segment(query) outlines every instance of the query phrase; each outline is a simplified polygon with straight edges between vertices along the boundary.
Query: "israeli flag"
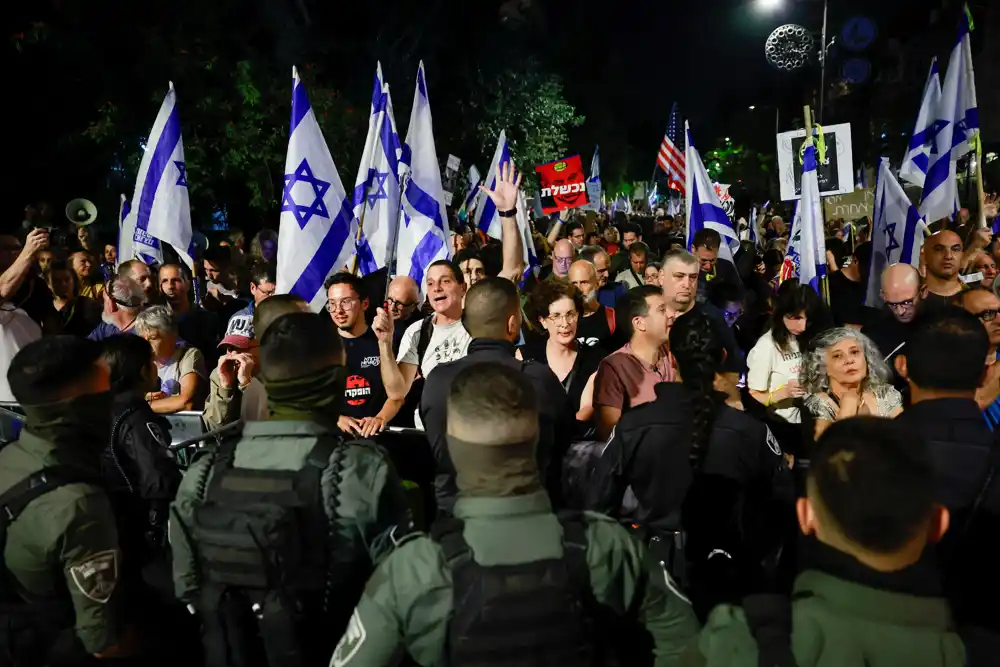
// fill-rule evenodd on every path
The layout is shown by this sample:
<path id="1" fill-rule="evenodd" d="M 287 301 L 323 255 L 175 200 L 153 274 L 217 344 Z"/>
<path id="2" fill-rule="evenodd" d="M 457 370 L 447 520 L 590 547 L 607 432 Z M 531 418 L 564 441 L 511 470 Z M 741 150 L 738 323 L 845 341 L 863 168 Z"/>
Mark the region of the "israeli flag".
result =
<path id="1" fill-rule="evenodd" d="M 798 250 L 800 255 L 798 276 L 801 283 L 810 285 L 816 292 L 822 296 L 821 280 L 826 276 L 827 267 L 823 218 L 817 173 L 817 148 L 811 143 L 806 145 L 803 158 L 802 195 L 798 208 L 799 216 L 799 229 Z"/>
<path id="2" fill-rule="evenodd" d="M 599 151 L 599 146 L 595 144 L 595 150 L 592 157 L 590 172 L 589 182 L 600 183 L 600 174 Z"/>
<path id="3" fill-rule="evenodd" d="M 657 202 L 657 192 L 658 184 L 654 183 L 653 188 L 652 188 L 647 202 L 648 204 L 649 211 L 652 212 Z"/>
<path id="4" fill-rule="evenodd" d="M 686 247 L 690 249 L 696 233 L 703 229 L 712 229 L 718 232 L 722 238 L 718 258 L 735 265 L 733 251 L 739 248 L 739 238 L 728 215 L 723 208 L 710 178 L 692 139 L 687 121 L 684 127 L 687 135 L 686 150 L 686 190 L 687 226 Z"/>
<path id="5" fill-rule="evenodd" d="M 450 258 L 450 252 L 441 174 L 434 142 L 431 109 L 428 97 L 424 66 L 422 60 L 418 68 L 415 93 L 407 136 L 401 159 L 404 175 L 402 181 L 404 185 L 402 200 L 404 226 L 398 230 L 397 261 L 397 275 L 409 275 L 422 287 L 427 267 L 434 261 Z"/>
<path id="6" fill-rule="evenodd" d="M 929 159 L 929 154 L 939 128 L 936 116 L 942 94 L 937 57 L 933 57 L 931 64 L 915 126 L 899 171 L 899 177 L 906 182 L 922 188 L 925 182 Z"/>
<path id="7" fill-rule="evenodd" d="M 919 268 L 921 250 L 925 236 L 926 225 L 902 187 L 893 175 L 887 158 L 881 158 L 877 179 L 871 240 L 872 253 L 865 305 L 871 307 L 881 307 L 883 303 L 880 293 L 881 276 L 885 268 L 895 263 L 905 263 Z"/>
<path id="8" fill-rule="evenodd" d="M 483 192 L 482 197 L 476 211 L 475 221 L 476 227 L 493 238 L 502 239 L 502 224 L 494 202 Z M 495 190 L 497 181 L 501 173 L 500 169 L 502 165 L 511 161 L 505 130 L 501 130 L 496 149 L 483 186 L 491 190 Z"/>
<path id="9" fill-rule="evenodd" d="M 124 260 L 121 260 L 123 252 L 128 250 L 122 246 L 124 237 L 123 230 L 127 217 L 131 207 L 125 194 L 120 194 L 120 205 L 118 221 L 118 238 L 116 246 L 116 257 L 119 264 Z M 129 238 L 129 246 L 133 242 Z"/>
<path id="10" fill-rule="evenodd" d="M 958 209 L 958 198 L 956 161 L 970 151 L 970 142 L 979 131 L 979 123 L 973 67 L 970 46 L 970 18 L 967 9 L 960 22 L 958 39 L 950 58 L 936 118 L 936 134 L 930 151 L 928 168 L 923 190 L 923 198 L 919 208 L 922 218 L 931 222 L 954 215 Z"/>
<path id="11" fill-rule="evenodd" d="M 667 205 L 667 214 L 675 218 L 681 214 L 680 197 L 674 197 L 668 190 Z"/>
<path id="12" fill-rule="evenodd" d="M 297 71 L 293 67 L 293 89 L 290 131 L 280 211 L 279 238 L 277 260 L 277 293 L 291 293 L 303 298 L 315 313 L 327 302 L 323 284 L 327 276 L 343 268 L 353 251 L 357 226 L 349 199 Z"/>
<path id="13" fill-rule="evenodd" d="M 175 90 L 171 82 L 148 138 L 138 173 L 132 201 L 121 231 L 119 263 L 137 258 L 149 263 L 163 263 L 161 242 L 170 243 L 189 268 L 193 268 L 193 261 L 188 252 L 191 240 L 191 222 L 186 169 Z"/>
<path id="14" fill-rule="evenodd" d="M 517 214 L 516 220 L 522 245 L 522 258 L 525 268 L 519 286 L 524 286 L 524 280 L 530 275 L 537 277 L 540 269 L 540 261 L 536 253 L 528 213 L 527 198 L 523 190 L 519 190 L 516 208 Z"/>
<path id="15" fill-rule="evenodd" d="M 474 211 L 476 207 L 477 196 L 480 191 L 478 187 L 482 180 L 481 174 L 474 164 L 470 166 L 467 176 L 468 189 L 467 189 L 462 209 L 467 213 Z"/>
<path id="16" fill-rule="evenodd" d="M 352 199 L 354 215 L 360 230 L 360 238 L 357 243 L 357 265 L 362 275 L 368 275 L 386 266 L 390 248 L 395 242 L 395 229 L 398 220 L 399 192 L 398 164 L 402 149 L 394 122 L 388 85 L 384 81 L 379 62 L 375 77 L 368 133 L 356 180 Z"/>

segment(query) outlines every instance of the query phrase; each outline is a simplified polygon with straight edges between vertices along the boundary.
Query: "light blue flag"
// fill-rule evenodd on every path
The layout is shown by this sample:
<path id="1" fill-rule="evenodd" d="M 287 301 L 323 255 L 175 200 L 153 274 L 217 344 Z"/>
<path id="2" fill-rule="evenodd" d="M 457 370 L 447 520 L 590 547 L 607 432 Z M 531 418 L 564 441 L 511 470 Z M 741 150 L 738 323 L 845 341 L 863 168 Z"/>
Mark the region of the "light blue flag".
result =
<path id="1" fill-rule="evenodd" d="M 925 182 L 931 147 L 934 143 L 940 125 L 936 117 L 942 93 L 937 57 L 933 57 L 931 64 L 915 126 L 899 171 L 899 177 L 906 182 L 922 188 Z"/>
<path id="2" fill-rule="evenodd" d="M 880 292 L 880 280 L 884 269 L 892 264 L 903 263 L 919 268 L 921 250 L 925 236 L 926 225 L 902 187 L 892 174 L 888 158 L 882 158 L 877 176 L 875 200 L 871 239 L 872 252 L 865 306 L 880 308 L 883 304 Z"/>
<path id="3" fill-rule="evenodd" d="M 426 269 L 434 261 L 450 258 L 443 188 L 433 135 L 433 125 L 423 61 L 418 68 L 413 106 L 401 163 L 404 171 L 402 204 L 404 225 L 398 230 L 397 261 L 397 275 L 409 275 L 423 288 Z"/>
<path id="4" fill-rule="evenodd" d="M 489 197 L 482 193 L 476 212 L 475 219 L 476 227 L 493 238 L 501 239 L 502 235 L 502 224 L 496 206 Z M 504 129 L 500 134 L 495 152 L 483 186 L 495 191 L 497 180 L 501 173 L 501 166 L 511 161 L 508 143 Z"/>
<path id="5" fill-rule="evenodd" d="M 798 276 L 801 283 L 810 285 L 816 292 L 822 296 L 821 282 L 827 271 L 824 227 L 817 173 L 817 148 L 810 142 L 805 145 L 801 189 L 802 195 L 799 203 L 800 225 L 799 251 L 800 255 L 799 272 Z"/>
<path id="6" fill-rule="evenodd" d="M 590 172 L 589 182 L 600 183 L 600 173 L 599 150 L 599 146 L 595 144 L 595 150 L 592 157 Z"/>
<path id="7" fill-rule="evenodd" d="M 297 71 L 294 67 L 291 122 L 280 211 L 279 239 L 277 258 L 277 292 L 294 294 L 303 298 L 314 312 L 320 312 L 327 299 L 323 284 L 328 276 L 344 267 L 354 249 L 357 226 L 349 199 Z"/>
<path id="8" fill-rule="evenodd" d="M 690 250 L 696 233 L 703 229 L 712 229 L 719 233 L 722 241 L 719 251 L 718 258 L 736 266 L 732 252 L 739 247 L 739 238 L 728 215 L 723 208 L 710 178 L 694 143 L 687 123 L 685 123 L 686 140 L 686 193 L 687 223 L 686 246 Z"/>
<path id="9" fill-rule="evenodd" d="M 970 46 L 970 18 L 967 8 L 960 22 L 958 40 L 951 54 L 943 86 L 941 99 L 936 119 L 937 132 L 930 151 L 929 164 L 923 190 L 923 197 L 919 209 L 923 218 L 930 222 L 951 216 L 958 211 L 958 195 L 956 161 L 970 151 L 970 142 L 979 131 L 979 121 L 973 67 Z"/>
<path id="10" fill-rule="evenodd" d="M 170 243 L 190 268 L 194 264 L 188 253 L 191 235 L 191 225 L 186 170 L 175 91 L 171 82 L 149 135 L 139 169 L 131 203 L 121 228 L 118 263 L 138 258 L 148 263 L 163 263 L 161 241 Z"/>
<path id="11" fill-rule="evenodd" d="M 394 122 L 388 85 L 382 77 L 381 65 L 378 63 L 375 77 L 368 133 L 352 196 L 353 211 L 361 230 L 360 238 L 357 244 L 358 267 L 362 275 L 368 275 L 386 266 L 390 254 L 389 250 L 395 243 L 395 229 L 398 221 L 399 199 L 399 160 L 402 149 Z"/>

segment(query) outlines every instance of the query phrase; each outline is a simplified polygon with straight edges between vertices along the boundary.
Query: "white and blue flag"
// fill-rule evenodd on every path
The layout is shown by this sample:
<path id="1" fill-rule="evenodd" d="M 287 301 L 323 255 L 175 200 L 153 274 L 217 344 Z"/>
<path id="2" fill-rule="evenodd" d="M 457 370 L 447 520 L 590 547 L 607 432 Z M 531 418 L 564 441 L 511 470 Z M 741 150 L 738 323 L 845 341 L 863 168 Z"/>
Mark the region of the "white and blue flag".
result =
<path id="1" fill-rule="evenodd" d="M 933 57 L 925 86 L 915 126 L 899 171 L 899 178 L 922 189 L 925 182 L 929 160 L 929 154 L 939 127 L 939 122 L 936 117 L 942 93 L 937 58 Z"/>
<path id="2" fill-rule="evenodd" d="M 432 262 L 450 257 L 443 188 L 433 135 L 433 125 L 423 62 L 418 67 L 415 93 L 407 135 L 401 161 L 405 172 L 402 182 L 405 183 L 402 198 L 403 224 L 398 231 L 396 274 L 411 276 L 422 289 L 427 268 Z"/>
<path id="3" fill-rule="evenodd" d="M 925 235 L 926 225 L 902 187 L 893 175 L 887 158 L 882 158 L 877 177 L 871 239 L 872 253 L 865 305 L 871 307 L 881 307 L 880 283 L 883 270 L 892 264 L 903 263 L 919 268 L 921 250 Z"/>
<path id="4" fill-rule="evenodd" d="M 389 249 L 396 242 L 395 229 L 398 220 L 399 194 L 399 160 L 402 149 L 394 122 L 388 85 L 384 82 L 380 63 L 378 63 L 374 83 L 368 134 L 355 183 L 352 200 L 354 214 L 360 227 L 360 237 L 357 243 L 357 265 L 361 275 L 368 275 L 386 266 L 390 255 Z"/>
<path id="5" fill-rule="evenodd" d="M 599 146 L 595 144 L 595 150 L 592 157 L 590 172 L 589 182 L 600 183 L 600 173 L 599 150 Z"/>
<path id="6" fill-rule="evenodd" d="M 516 219 L 522 247 L 522 258 L 525 268 L 519 287 L 524 285 L 524 281 L 530 274 L 537 277 L 540 269 L 540 261 L 536 253 L 528 213 L 527 197 L 522 189 L 518 193 L 518 198 L 516 207 L 517 215 Z"/>
<path id="7" fill-rule="evenodd" d="M 344 267 L 354 249 L 356 223 L 349 199 L 297 71 L 294 67 L 291 122 L 280 211 L 279 240 L 277 258 L 277 292 L 294 294 L 303 298 L 315 313 L 327 302 L 323 284 L 328 276 Z"/>
<path id="8" fill-rule="evenodd" d="M 691 136 L 688 123 L 685 123 L 686 140 L 686 194 L 687 224 L 686 247 L 690 250 L 696 233 L 704 229 L 712 229 L 719 233 L 722 241 L 719 251 L 718 258 L 735 265 L 733 250 L 739 247 L 739 238 L 728 215 L 723 208 L 714 187 Z"/>
<path id="9" fill-rule="evenodd" d="M 923 189 L 923 196 L 919 209 L 923 218 L 930 222 L 954 215 L 958 209 L 958 194 L 956 161 L 970 151 L 970 143 L 979 131 L 979 121 L 970 44 L 971 20 L 967 8 L 960 21 L 958 40 L 950 57 L 936 119 L 936 134 L 930 150 L 928 171 Z"/>
<path id="10" fill-rule="evenodd" d="M 475 220 L 476 227 L 493 238 L 502 239 L 502 224 L 496 207 L 492 200 L 483 193 L 476 211 Z M 483 185 L 490 190 L 495 190 L 497 181 L 501 174 L 501 168 L 503 164 L 511 162 L 511 158 L 505 130 L 501 130 L 497 145 L 490 167 Z"/>
<path id="11" fill-rule="evenodd" d="M 123 246 L 123 231 L 130 208 L 130 204 L 125 194 L 120 194 L 120 205 L 118 221 L 118 238 L 116 246 L 116 257 L 119 264 L 123 261 L 128 261 L 121 259 L 123 251 L 127 250 Z"/>
<path id="12" fill-rule="evenodd" d="M 817 148 L 813 143 L 806 143 L 803 155 L 801 197 L 798 208 L 799 236 L 796 240 L 794 228 L 792 242 L 797 241 L 799 257 L 798 277 L 801 284 L 808 284 L 822 297 L 821 281 L 825 278 L 827 270 L 823 216 L 819 191 L 817 171 Z"/>
<path id="13" fill-rule="evenodd" d="M 649 211 L 652 212 L 657 202 L 658 196 L 657 190 L 658 188 L 658 184 L 654 183 L 647 201 Z"/>
<path id="14" fill-rule="evenodd" d="M 482 180 L 481 174 L 474 164 L 470 166 L 467 176 L 468 189 L 465 196 L 464 207 L 467 213 L 472 212 L 475 208 L 475 203 L 477 196 L 480 191 L 478 187 Z"/>
<path id="15" fill-rule="evenodd" d="M 175 91 L 171 82 L 149 135 L 139 169 L 131 203 L 121 226 L 118 263 L 138 258 L 147 263 L 163 263 L 162 242 L 170 243 L 190 268 L 194 264 L 188 253 L 191 235 L 191 223 L 186 170 Z"/>

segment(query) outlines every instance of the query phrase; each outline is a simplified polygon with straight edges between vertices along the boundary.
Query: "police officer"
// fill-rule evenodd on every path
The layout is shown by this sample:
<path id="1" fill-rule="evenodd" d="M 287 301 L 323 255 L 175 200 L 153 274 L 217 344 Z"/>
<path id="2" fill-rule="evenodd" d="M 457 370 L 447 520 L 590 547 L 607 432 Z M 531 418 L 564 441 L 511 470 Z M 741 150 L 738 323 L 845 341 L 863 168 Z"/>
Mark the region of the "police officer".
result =
<path id="1" fill-rule="evenodd" d="M 670 328 L 670 346 L 681 382 L 656 384 L 656 400 L 624 414 L 598 464 L 589 487 L 588 508 L 618 517 L 626 489 L 630 487 L 639 503 L 635 514 L 629 518 L 639 524 L 657 554 L 678 573 L 686 572 L 696 612 L 703 618 L 714 604 L 733 596 L 738 600 L 746 586 L 761 578 L 757 566 L 769 549 L 775 547 L 779 536 L 763 530 L 776 524 L 770 505 L 778 489 L 784 488 L 789 507 L 792 500 L 790 478 L 777 441 L 766 426 L 740 410 L 735 386 L 727 393 L 716 390 L 726 386 L 723 371 L 725 343 L 707 314 L 694 310 L 680 316 Z M 679 559 L 683 533 L 686 538 L 683 561 Z"/>
<path id="2" fill-rule="evenodd" d="M 269 396 L 270 420 L 246 423 L 237 442 L 223 442 L 217 451 L 195 461 L 185 475 L 171 511 L 169 530 L 174 560 L 174 581 L 176 596 L 201 614 L 208 667 L 266 663 L 276 667 L 325 664 L 373 567 L 411 527 L 410 514 L 393 467 L 381 450 L 366 441 L 342 441 L 337 425 L 346 377 L 343 346 L 329 316 L 298 312 L 281 316 L 268 326 L 260 342 L 261 377 Z"/>
<path id="3" fill-rule="evenodd" d="M 330 663 L 332 667 L 370 667 L 394 664 L 404 650 L 421 665 L 598 665 L 605 650 L 615 650 L 627 665 L 672 664 L 698 629 L 693 614 L 659 564 L 651 562 L 644 547 L 607 517 L 590 513 L 555 515 L 541 482 L 535 452 L 539 435 L 537 396 L 531 382 L 519 370 L 499 361 L 468 365 L 455 376 L 447 401 L 447 442 L 457 474 L 458 495 L 453 518 L 436 522 L 431 536 L 411 534 L 384 560 L 371 578 Z"/>
<path id="4" fill-rule="evenodd" d="M 9 365 L 8 381 L 27 418 L 19 440 L 0 449 L 0 537 L 4 568 L 0 575 L 0 592 L 6 598 L 2 603 L 21 602 L 22 606 L 5 607 L 9 616 L 0 619 L 0 665 L 69 664 L 90 654 L 101 657 L 123 654 L 123 618 L 119 582 L 121 554 L 113 509 L 101 485 L 99 461 L 110 431 L 111 399 L 108 364 L 101 358 L 101 344 L 64 335 L 37 340 L 21 349 Z"/>
<path id="5" fill-rule="evenodd" d="M 108 491 L 118 517 L 126 559 L 140 568 L 165 554 L 167 517 L 170 503 L 174 498 L 182 476 L 169 453 L 170 425 L 165 418 L 153 412 L 143 396 L 158 386 L 157 371 L 151 345 L 139 336 L 119 335 L 105 340 L 103 356 L 110 368 L 113 398 L 111 438 L 102 458 L 102 468 Z"/>

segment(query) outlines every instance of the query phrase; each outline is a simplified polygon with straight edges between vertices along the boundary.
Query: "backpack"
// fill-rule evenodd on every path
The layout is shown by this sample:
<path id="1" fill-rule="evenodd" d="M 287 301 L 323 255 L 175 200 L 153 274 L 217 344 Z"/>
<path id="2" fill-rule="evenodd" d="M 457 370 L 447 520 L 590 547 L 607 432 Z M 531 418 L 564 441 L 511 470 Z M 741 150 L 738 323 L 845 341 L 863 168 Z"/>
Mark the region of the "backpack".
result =
<path id="1" fill-rule="evenodd" d="M 232 466 L 238 437 L 223 440 L 212 464 L 213 474 L 203 501 L 195 511 L 190 533 L 198 561 L 200 595 L 199 608 L 205 628 L 206 667 L 298 667 L 329 659 L 336 641 L 330 620 L 333 583 L 329 567 L 334 531 L 323 502 L 321 478 L 341 440 L 333 436 L 321 438 L 308 454 L 305 467 L 299 471 L 243 469 Z M 335 457 L 334 480 L 340 479 L 340 457 Z"/>
<path id="2" fill-rule="evenodd" d="M 614 335 L 616 328 L 616 316 L 614 308 L 605 307 L 605 313 L 609 331 L 610 335 Z"/>
<path id="3" fill-rule="evenodd" d="M 450 667 L 530 667 L 534 666 L 587 667 L 595 664 L 596 649 L 592 640 L 590 572 L 586 560 L 587 541 L 582 513 L 565 513 L 558 516 L 564 532 L 562 558 L 507 565 L 482 566 L 475 561 L 472 551 L 463 536 L 464 521 L 455 518 L 443 519 L 432 525 L 432 539 L 440 545 L 452 574 L 453 590 L 453 608 L 448 627 L 447 649 Z"/>
<path id="4" fill-rule="evenodd" d="M 17 594 L 10 574 L 2 562 L 9 527 L 33 501 L 55 489 L 72 483 L 85 483 L 100 486 L 103 481 L 95 475 L 66 465 L 52 465 L 33 473 L 0 496 L 0 664 L 26 667 L 45 664 L 47 652 L 61 631 L 72 627 L 75 621 L 75 611 L 68 593 L 56 599 L 27 603 Z"/>

